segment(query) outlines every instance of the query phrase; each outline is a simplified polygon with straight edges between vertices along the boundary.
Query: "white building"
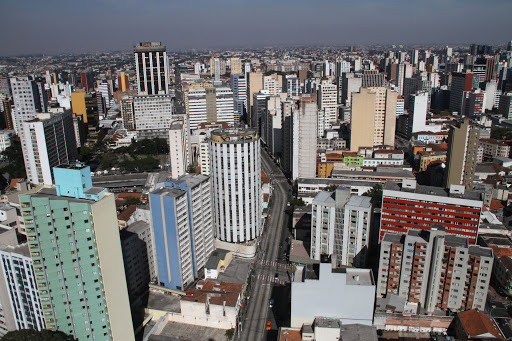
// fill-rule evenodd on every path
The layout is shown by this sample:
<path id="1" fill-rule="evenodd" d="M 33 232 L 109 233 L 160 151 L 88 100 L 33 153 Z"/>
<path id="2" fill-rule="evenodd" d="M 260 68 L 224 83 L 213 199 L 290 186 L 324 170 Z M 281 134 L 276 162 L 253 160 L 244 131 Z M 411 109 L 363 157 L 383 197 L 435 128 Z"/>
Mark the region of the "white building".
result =
<path id="1" fill-rule="evenodd" d="M 399 95 L 403 95 L 404 91 L 404 82 L 405 78 L 412 78 L 412 66 L 411 64 L 407 62 L 402 62 L 404 63 L 399 63 L 397 69 L 397 83 L 398 91 Z"/>
<path id="2" fill-rule="evenodd" d="M 134 47 L 134 52 L 137 80 L 137 89 L 139 95 L 147 95 L 168 94 L 170 81 L 169 72 L 168 58 L 166 54 L 166 47 L 159 42 L 144 42 Z"/>
<path id="3" fill-rule="evenodd" d="M 185 174 L 190 163 L 189 138 L 188 131 L 189 133 L 187 115 L 176 117 L 176 119 L 171 124 L 169 131 L 170 168 L 172 178 L 177 178 L 180 176 Z"/>
<path id="4" fill-rule="evenodd" d="M 211 132 L 210 149 L 210 173 L 212 178 L 215 218 L 215 223 L 217 231 L 217 239 L 231 243 L 242 243 L 256 239 L 261 233 L 261 217 L 262 207 L 261 202 L 262 198 L 261 191 L 261 168 L 260 143 L 258 135 L 254 129 L 219 129 Z"/>
<path id="5" fill-rule="evenodd" d="M 12 114 L 14 129 L 18 135 L 21 128 L 21 122 L 23 122 L 35 118 L 37 112 L 42 112 L 41 103 L 41 97 L 38 91 L 38 87 L 35 81 L 29 79 L 25 77 L 23 78 L 11 78 L 10 81 L 14 105 L 12 110 Z"/>
<path id="6" fill-rule="evenodd" d="M 412 134 L 423 131 L 429 131 L 429 126 L 426 125 L 427 116 L 428 110 L 428 99 L 429 97 L 427 92 L 423 92 L 411 95 L 410 105 L 409 120 L 409 129 L 410 131 L 409 136 L 412 136 Z"/>
<path id="7" fill-rule="evenodd" d="M 158 137 L 168 139 L 168 131 L 171 124 L 173 112 L 173 100 L 171 95 L 154 95 L 150 96 L 135 96 L 133 100 L 133 106 L 135 121 L 138 139 L 142 139 Z"/>
<path id="8" fill-rule="evenodd" d="M 0 153 L 4 151 L 9 147 L 11 146 L 13 137 L 15 135 L 15 131 L 11 130 L 4 130 L 0 131 Z"/>
<path id="9" fill-rule="evenodd" d="M 247 80 L 245 74 L 231 74 L 231 80 L 230 84 L 233 94 L 234 108 L 238 114 L 238 119 L 244 115 L 247 109 Z"/>
<path id="10" fill-rule="evenodd" d="M 330 263 L 320 263 L 319 279 L 306 279 L 302 282 L 294 281 L 291 286 L 291 320 L 290 324 L 292 328 L 300 328 L 305 324 L 312 324 L 317 316 L 340 319 L 342 324 L 356 323 L 366 325 L 372 325 L 374 308 L 375 292 L 375 285 L 371 270 L 365 269 L 348 268 L 341 272 L 332 272 Z"/>
<path id="11" fill-rule="evenodd" d="M 340 187 L 334 192 L 329 192 L 325 191 L 319 192 L 313 200 L 312 207 L 311 232 L 311 258 L 320 260 L 322 255 L 331 256 L 335 257 L 335 266 L 355 266 L 360 267 L 365 266 L 367 250 L 369 245 L 371 216 L 372 208 L 370 197 L 352 196 L 349 188 Z"/>
<path id="12" fill-rule="evenodd" d="M 282 92 L 282 75 L 280 75 L 276 73 L 263 77 L 263 90 L 267 90 L 270 95 L 277 95 Z"/>
<path id="13" fill-rule="evenodd" d="M 318 93 L 318 106 L 319 110 L 325 109 L 325 113 L 329 120 L 331 124 L 337 122 L 337 90 L 336 85 L 331 82 L 327 80 L 322 80 L 319 86 Z"/>
<path id="14" fill-rule="evenodd" d="M 68 164 L 76 161 L 78 157 L 72 114 L 69 110 L 61 114 L 51 114 L 49 113 L 39 114 L 38 117 L 26 122 L 22 122 L 20 132 L 20 137 L 27 177 L 30 182 L 35 185 L 53 185 L 52 176 L 53 172 L 52 168 L 62 164 Z"/>
<path id="15" fill-rule="evenodd" d="M 217 88 L 211 87 L 190 89 L 187 95 L 187 111 L 190 121 L 189 125 L 191 130 L 197 129 L 200 123 L 215 122 L 225 122 L 232 126 L 238 119 L 234 116 L 238 116 L 238 112 L 234 109 L 234 103 L 233 92 L 230 88 L 222 87 Z"/>
<path id="16" fill-rule="evenodd" d="M 8 331 L 24 329 L 30 329 L 41 330 L 45 328 L 45 324 L 42 309 L 42 305 L 36 283 L 36 277 L 33 268 L 33 264 L 27 244 L 18 245 L 15 230 L 2 230 L 0 257 L 0 298 L 1 302 L 0 311 L 2 317 L 0 320 L 0 336 L 2 336 Z"/>

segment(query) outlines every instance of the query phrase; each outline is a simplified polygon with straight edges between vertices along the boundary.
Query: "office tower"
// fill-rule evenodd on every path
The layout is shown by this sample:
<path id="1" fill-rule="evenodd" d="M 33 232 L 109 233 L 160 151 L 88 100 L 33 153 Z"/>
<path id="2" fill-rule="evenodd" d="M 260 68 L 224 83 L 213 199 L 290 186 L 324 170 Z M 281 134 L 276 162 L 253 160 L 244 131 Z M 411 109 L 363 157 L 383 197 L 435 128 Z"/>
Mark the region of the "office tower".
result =
<path id="1" fill-rule="evenodd" d="M 503 116 L 503 117 L 507 119 L 511 119 L 512 117 L 512 92 L 503 93 L 500 97 L 498 110 L 498 114 Z"/>
<path id="2" fill-rule="evenodd" d="M 253 113 L 253 97 L 254 93 L 260 92 L 263 88 L 263 74 L 260 72 L 250 72 L 246 75 L 248 76 L 247 81 L 247 100 L 249 101 L 247 109 L 249 114 L 248 121 L 250 125 L 255 121 L 253 118 L 254 114 Z"/>
<path id="3" fill-rule="evenodd" d="M 230 83 L 231 89 L 233 93 L 233 97 L 234 107 L 238 114 L 238 118 L 240 119 L 245 116 L 246 112 L 247 104 L 247 80 L 245 74 L 234 74 L 232 73 L 230 77 Z"/>
<path id="4" fill-rule="evenodd" d="M 190 129 L 192 130 L 197 129 L 200 123 L 215 122 L 225 122 L 232 125 L 239 120 L 234 116 L 238 114 L 234 107 L 233 93 L 231 89 L 226 87 L 206 87 L 204 88 L 190 88 L 187 94 L 187 109 L 189 120 Z"/>
<path id="5" fill-rule="evenodd" d="M 367 253 L 369 244 L 371 219 L 372 209 L 370 197 L 351 196 L 350 189 L 340 187 L 334 192 L 321 191 L 314 199 L 312 205 L 311 234 L 311 259 L 320 260 L 322 256 L 332 256 L 332 262 L 338 266 L 353 266 L 360 267 L 365 266 Z"/>
<path id="6" fill-rule="evenodd" d="M 446 163 L 447 167 L 445 186 L 448 188 L 451 185 L 464 185 L 466 189 L 472 189 L 476 166 L 480 133 L 480 128 L 472 124 L 469 119 L 465 119 L 451 127 L 450 130 L 448 142 L 449 149 L 448 150 Z"/>
<path id="7" fill-rule="evenodd" d="M 445 226 L 447 233 L 469 238 L 471 245 L 476 243 L 480 217 L 483 205 L 480 192 L 466 191 L 462 186 L 452 186 L 448 189 L 430 186 L 419 185 L 414 181 L 404 180 L 402 184 L 398 184 L 389 182 L 384 185 L 383 193 L 380 232 L 380 239 L 387 233 L 391 233 L 401 235 L 410 230 L 430 230 L 433 223 Z"/>
<path id="8" fill-rule="evenodd" d="M 231 57 L 230 61 L 231 65 L 231 74 L 242 74 L 242 68 L 241 59 L 239 58 Z"/>
<path id="9" fill-rule="evenodd" d="M 463 96 L 465 91 L 470 91 L 473 87 L 473 73 L 470 72 L 464 73 L 452 72 L 452 78 L 449 107 L 449 110 L 453 112 L 461 112 L 462 106 Z"/>
<path id="10" fill-rule="evenodd" d="M 398 93 L 399 95 L 403 95 L 404 86 L 404 82 L 405 78 L 411 78 L 412 76 L 412 65 L 407 62 L 403 62 L 398 64 L 397 69 L 397 75 L 396 84 L 398 89 Z"/>
<path id="11" fill-rule="evenodd" d="M 179 178 L 164 182 L 161 187 L 150 193 L 149 198 L 153 225 L 155 249 L 157 258 L 158 280 L 160 284 L 169 288 L 183 290 L 187 288 L 205 265 L 207 260 L 214 248 L 214 230 L 212 197 L 210 177 L 204 175 L 188 174 Z"/>
<path id="12" fill-rule="evenodd" d="M 385 82 L 385 75 L 376 71 L 365 70 L 361 78 L 362 78 L 362 87 L 368 88 L 369 87 L 383 87 L 386 85 Z"/>
<path id="13" fill-rule="evenodd" d="M 272 155 L 282 155 L 282 103 L 286 101 L 287 96 L 286 93 L 283 93 L 278 96 L 272 96 L 268 97 L 267 101 L 266 116 L 267 120 L 266 125 L 266 143 Z"/>
<path id="14" fill-rule="evenodd" d="M 288 97 L 299 96 L 301 92 L 301 83 L 300 78 L 291 76 L 290 77 L 286 76 L 286 78 L 283 83 L 283 88 L 284 86 L 283 92 L 286 92 Z"/>
<path id="15" fill-rule="evenodd" d="M 220 59 L 218 58 L 214 58 L 214 72 L 215 80 L 216 82 L 220 82 L 221 71 L 220 68 Z"/>
<path id="16" fill-rule="evenodd" d="M 185 174 L 190 163 L 191 165 L 189 147 L 189 135 L 188 120 L 186 115 L 177 117 L 171 124 L 169 131 L 170 166 L 171 176 L 173 178 L 177 178 Z"/>
<path id="17" fill-rule="evenodd" d="M 17 239 L 15 229 L 6 229 L 0 228 L 0 303 L 0 313 L 2 318 L 0 320 L 0 338 L 8 331 L 24 329 L 31 329 L 40 330 L 45 328 L 45 323 L 33 268 L 33 264 L 27 243 L 19 245 Z"/>
<path id="18" fill-rule="evenodd" d="M 430 100 L 430 95 L 432 91 L 432 81 L 428 80 L 428 77 L 426 73 L 427 72 L 419 73 L 419 74 L 412 78 L 405 78 L 404 83 L 403 95 L 405 108 L 408 109 L 410 108 L 410 102 L 411 98 L 410 96 L 419 92 L 427 92 L 429 96 L 429 102 Z"/>
<path id="19" fill-rule="evenodd" d="M 35 117 L 37 112 L 41 112 L 43 106 L 41 102 L 41 95 L 36 82 L 25 77 L 26 78 L 11 78 L 10 81 L 12 91 L 14 108 L 12 114 L 14 126 L 14 129 L 19 135 L 21 127 L 21 123 L 32 119 Z"/>
<path id="20" fill-rule="evenodd" d="M 463 97 L 461 113 L 463 115 L 470 118 L 475 118 L 479 117 L 485 113 L 485 108 L 484 104 L 485 100 L 486 92 L 479 89 L 473 89 L 470 91 L 464 92 Z"/>
<path id="21" fill-rule="evenodd" d="M 137 90 L 139 95 L 146 95 L 169 94 L 169 84 L 170 80 L 169 75 L 169 71 L 168 58 L 166 52 L 166 47 L 159 42 L 142 42 L 134 47 L 134 52 L 137 80 Z"/>
<path id="22" fill-rule="evenodd" d="M 13 120 L 12 111 L 14 103 L 12 97 L 7 97 L 2 100 L 3 114 L 5 122 L 5 125 L 8 130 L 14 130 L 14 122 Z"/>
<path id="23" fill-rule="evenodd" d="M 75 134 L 72 115 L 69 110 L 61 114 L 50 114 L 52 113 L 39 114 L 36 118 L 22 123 L 20 131 L 20 137 L 27 176 L 28 180 L 33 184 L 38 185 L 44 184 L 49 185 L 53 184 L 52 175 L 52 168 L 61 164 L 65 164 L 76 161 L 78 157 Z"/>
<path id="24" fill-rule="evenodd" d="M 336 64 L 336 76 L 337 78 L 341 78 L 344 73 L 349 73 L 350 71 L 350 66 L 351 66 L 350 62 L 343 60 L 341 61 L 337 61 Z"/>
<path id="25" fill-rule="evenodd" d="M 282 92 L 283 85 L 283 76 L 279 74 L 275 73 L 267 76 L 263 76 L 263 90 L 267 91 L 271 95 L 277 95 Z"/>
<path id="26" fill-rule="evenodd" d="M 231 243 L 242 243 L 256 239 L 262 233 L 261 218 L 262 207 L 261 182 L 261 168 L 260 141 L 255 129 L 218 129 L 211 132 L 210 149 L 210 172 L 212 179 L 214 211 L 215 215 L 216 237 L 221 241 Z"/>
<path id="27" fill-rule="evenodd" d="M 122 91 L 122 92 L 131 90 L 130 89 L 129 82 L 129 76 L 123 71 L 119 73 L 118 78 L 118 91 Z"/>
<path id="28" fill-rule="evenodd" d="M 111 93 L 109 85 L 106 80 L 103 80 L 98 86 L 96 90 L 97 94 L 98 103 L 99 111 L 104 115 L 106 115 L 108 110 L 111 106 Z M 100 103 L 101 105 L 101 110 L 100 107 Z"/>
<path id="29" fill-rule="evenodd" d="M 343 74 L 342 84 L 342 104 L 345 104 L 347 106 L 351 106 L 352 100 L 352 94 L 359 91 L 362 85 L 362 78 L 356 76 L 352 73 Z"/>
<path id="30" fill-rule="evenodd" d="M 493 258 L 492 249 L 468 244 L 468 238 L 447 234 L 441 226 L 434 225 L 431 231 L 410 231 L 403 236 L 388 234 L 384 235 L 381 246 L 377 287 L 377 298 L 392 294 L 402 297 L 409 303 L 416 303 L 428 313 L 443 309 L 449 309 L 453 311 L 473 309 L 484 309 L 492 270 Z"/>
<path id="31" fill-rule="evenodd" d="M 413 49 L 411 53 L 411 63 L 414 65 L 412 66 L 417 66 L 419 58 L 419 50 L 415 49 Z"/>
<path id="32" fill-rule="evenodd" d="M 396 123 L 396 113 L 397 93 L 389 89 L 380 87 L 376 88 L 361 88 L 360 92 L 352 95 L 351 135 L 351 141 L 350 150 L 357 152 L 360 147 L 369 147 L 385 145 L 390 146 L 394 146 L 394 139 Z"/>
<path id="33" fill-rule="evenodd" d="M 325 113 L 328 118 L 328 122 L 332 124 L 337 121 L 337 111 L 338 107 L 337 102 L 337 94 L 336 85 L 331 82 L 327 80 L 322 80 L 318 88 L 318 110 L 325 110 Z"/>
<path id="34" fill-rule="evenodd" d="M 420 92 L 411 96 L 408 124 L 409 129 L 408 138 L 411 138 L 414 133 L 428 130 L 426 123 L 427 116 L 428 110 L 428 93 L 424 92 Z"/>
<path id="35" fill-rule="evenodd" d="M 131 315 L 125 279 L 125 275 L 121 250 L 114 196 L 105 189 L 93 187 L 89 166 L 75 165 L 62 165 L 53 169 L 56 185 L 40 187 L 28 194 L 19 195 L 19 198 L 39 293 L 41 301 L 47 329 L 58 330 L 73 336 L 79 340 L 91 339 L 104 340 L 134 340 Z"/>
<path id="36" fill-rule="evenodd" d="M 283 102 L 283 121 L 282 126 L 283 148 L 283 169 L 295 179 L 299 177 L 316 177 L 316 149 L 318 116 L 317 99 L 316 95 L 312 94 L 302 94 L 298 101 Z"/>
<path id="37" fill-rule="evenodd" d="M 133 100 L 135 123 L 135 127 L 137 131 L 137 137 L 140 139 L 155 138 L 155 137 L 168 139 L 168 132 L 174 111 L 173 98 L 171 95 L 155 95 L 153 96 L 135 96 Z"/>
<path id="38" fill-rule="evenodd" d="M 71 100 L 71 105 L 73 114 L 78 115 L 81 117 L 83 122 L 87 124 L 88 123 L 87 116 L 87 111 L 85 98 L 86 94 L 86 92 L 82 91 L 78 91 L 76 92 L 72 92 L 70 96 Z"/>

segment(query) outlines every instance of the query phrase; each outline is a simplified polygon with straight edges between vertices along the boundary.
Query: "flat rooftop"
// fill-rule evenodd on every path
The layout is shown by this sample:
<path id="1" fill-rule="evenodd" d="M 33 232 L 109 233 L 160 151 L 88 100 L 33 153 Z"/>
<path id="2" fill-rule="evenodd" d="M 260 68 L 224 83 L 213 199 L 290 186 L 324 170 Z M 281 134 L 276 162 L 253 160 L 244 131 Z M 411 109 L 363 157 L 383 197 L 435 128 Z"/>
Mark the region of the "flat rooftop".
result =
<path id="1" fill-rule="evenodd" d="M 226 341 L 225 329 L 219 329 L 199 326 L 188 324 L 167 321 L 161 332 L 156 335 L 149 336 L 149 341 L 162 341 L 173 340 L 173 339 L 181 341 Z"/>
<path id="2" fill-rule="evenodd" d="M 492 249 L 474 245 L 470 245 L 469 248 L 469 254 L 472 255 L 482 257 L 493 257 L 493 254 Z"/>
<path id="3" fill-rule="evenodd" d="M 150 309 L 162 311 L 169 312 L 181 313 L 180 302 L 180 297 L 175 296 L 156 291 L 151 290 L 149 294 L 147 308 Z"/>
<path id="4" fill-rule="evenodd" d="M 370 197 L 362 196 L 351 196 L 349 201 L 347 204 L 347 205 L 355 207 L 368 208 L 370 208 L 371 204 L 371 199 Z"/>
<path id="5" fill-rule="evenodd" d="M 402 184 L 391 182 L 386 182 L 383 187 L 383 190 L 396 191 L 414 193 L 426 195 L 430 195 L 444 197 L 452 197 L 473 200 L 481 201 L 480 194 L 479 192 L 471 191 L 465 191 L 464 194 L 450 195 L 449 190 L 441 187 L 428 186 L 416 184 L 416 188 L 403 188 Z"/>

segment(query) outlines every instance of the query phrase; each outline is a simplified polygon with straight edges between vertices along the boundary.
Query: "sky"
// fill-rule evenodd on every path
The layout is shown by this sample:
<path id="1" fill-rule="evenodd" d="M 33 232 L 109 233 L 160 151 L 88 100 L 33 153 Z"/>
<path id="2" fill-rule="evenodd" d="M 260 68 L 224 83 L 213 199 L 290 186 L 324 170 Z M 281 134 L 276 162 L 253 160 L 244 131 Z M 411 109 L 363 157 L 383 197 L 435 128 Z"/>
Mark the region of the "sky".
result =
<path id="1" fill-rule="evenodd" d="M 324 45 L 415 44 L 504 44 L 512 39 L 512 0 L 267 0 L 142 0 L 0 0 L 0 12 L 2 16 L 0 23 L 0 56 L 43 53 L 48 54 L 71 53 L 82 53 L 117 50 L 128 51 L 139 41 L 161 41 L 169 50 L 244 47 L 311 45 L 320 46 Z"/>

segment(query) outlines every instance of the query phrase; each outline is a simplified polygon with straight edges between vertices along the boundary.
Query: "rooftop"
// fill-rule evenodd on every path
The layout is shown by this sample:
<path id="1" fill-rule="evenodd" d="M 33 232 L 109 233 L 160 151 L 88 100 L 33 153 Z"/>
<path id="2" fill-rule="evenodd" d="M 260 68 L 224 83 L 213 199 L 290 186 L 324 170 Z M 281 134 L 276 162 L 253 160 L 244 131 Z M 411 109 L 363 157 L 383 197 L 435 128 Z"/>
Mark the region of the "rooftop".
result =
<path id="1" fill-rule="evenodd" d="M 150 309 L 168 312 L 172 312 L 179 313 L 181 312 L 180 303 L 180 297 L 156 291 L 151 290 L 149 294 L 147 308 Z"/>
<path id="2" fill-rule="evenodd" d="M 443 197 L 450 197 L 449 190 L 441 187 L 428 186 L 416 184 L 415 188 L 410 187 L 404 188 L 402 184 L 391 182 L 386 182 L 383 187 L 384 190 L 393 191 L 397 191 L 415 193 L 419 194 L 436 196 Z M 480 193 L 473 191 L 465 191 L 463 195 L 459 195 L 464 199 L 481 201 Z"/>
<path id="3" fill-rule="evenodd" d="M 458 314 L 457 316 L 462 324 L 466 332 L 470 338 L 476 337 L 480 335 L 488 334 L 488 333 L 501 340 L 505 339 L 499 328 L 495 322 L 488 316 L 482 312 L 474 309 L 472 310 L 466 311 Z"/>
<path id="4" fill-rule="evenodd" d="M 355 207 L 370 208 L 371 206 L 371 199 L 370 197 L 362 196 L 351 196 L 349 202 L 346 204 L 353 207 Z"/>
<path id="5" fill-rule="evenodd" d="M 472 255 L 482 257 L 488 257 L 492 258 L 493 256 L 493 254 L 492 249 L 479 246 L 475 245 L 470 245 L 469 248 L 469 254 Z"/>

